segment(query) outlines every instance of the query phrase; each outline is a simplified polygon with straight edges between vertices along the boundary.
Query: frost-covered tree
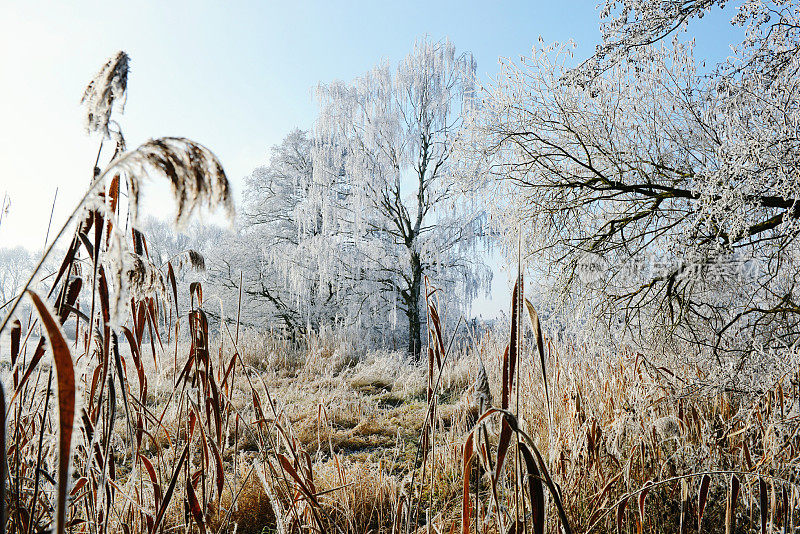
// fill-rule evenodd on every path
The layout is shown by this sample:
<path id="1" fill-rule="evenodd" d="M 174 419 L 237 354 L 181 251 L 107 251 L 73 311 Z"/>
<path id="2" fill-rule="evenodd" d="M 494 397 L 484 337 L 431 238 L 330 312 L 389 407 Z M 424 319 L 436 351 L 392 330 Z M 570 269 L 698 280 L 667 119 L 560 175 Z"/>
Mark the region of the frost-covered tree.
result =
<path id="1" fill-rule="evenodd" d="M 333 234 L 322 235 L 320 197 L 311 193 L 313 183 L 312 140 L 305 131 L 293 130 L 282 142 L 271 149 L 269 163 L 257 168 L 246 178 L 240 224 L 234 235 L 228 236 L 211 257 L 212 280 L 230 294 L 237 295 L 241 284 L 248 322 L 257 322 L 259 318 L 277 318 L 281 326 L 296 334 L 309 326 L 315 328 L 341 319 L 343 302 L 352 295 L 345 279 L 336 280 L 336 286 L 323 269 L 338 252 Z"/>
<path id="2" fill-rule="evenodd" d="M 394 70 L 385 62 L 353 81 L 324 84 L 318 88 L 320 112 L 316 126 L 313 156 L 313 179 L 310 189 L 313 221 L 305 212 L 305 224 L 318 225 L 324 240 L 334 246 L 315 249 L 320 264 L 316 282 L 321 287 L 344 280 L 357 299 L 348 299 L 350 316 L 373 314 L 377 322 L 399 310 L 406 318 L 409 353 L 419 355 L 422 342 L 422 302 L 426 276 L 451 296 L 458 296 L 461 306 L 450 305 L 451 316 L 468 304 L 490 275 L 475 253 L 475 245 L 483 230 L 481 213 L 456 195 L 453 149 L 460 135 L 464 114 L 472 110 L 474 97 L 473 82 L 475 63 L 470 54 L 458 55 L 450 41 L 432 42 L 424 40 L 417 43 L 413 51 Z"/>
<path id="3" fill-rule="evenodd" d="M 800 334 L 800 246 L 800 77 L 800 9 L 797 2 L 741 2 L 731 23 L 742 26 L 745 37 L 728 60 L 699 73 L 690 40 L 665 42 L 670 33 L 722 1 L 608 2 L 602 14 L 605 40 L 594 57 L 575 69 L 570 47 L 544 47 L 519 64 L 506 64 L 487 98 L 488 104 L 475 126 L 482 139 L 480 154 L 490 154 L 496 179 L 497 217 L 514 241 L 521 225 L 527 249 L 555 290 L 571 304 L 609 320 L 612 326 L 627 325 L 650 340 L 681 339 L 716 349 L 744 349 L 755 345 L 784 346 L 796 343 Z"/>
<path id="4" fill-rule="evenodd" d="M 177 231 L 169 221 L 149 216 L 139 223 L 138 228 L 144 237 L 148 255 L 159 266 L 171 261 L 174 267 L 182 267 L 188 265 L 197 270 L 203 270 L 205 261 L 204 256 L 214 248 L 225 233 L 225 229 L 217 225 L 194 222 Z"/>
<path id="5" fill-rule="evenodd" d="M 19 246 L 14 248 L 0 247 L 0 305 L 5 304 L 15 298 L 30 274 L 35 264 L 32 254 L 23 247 Z"/>

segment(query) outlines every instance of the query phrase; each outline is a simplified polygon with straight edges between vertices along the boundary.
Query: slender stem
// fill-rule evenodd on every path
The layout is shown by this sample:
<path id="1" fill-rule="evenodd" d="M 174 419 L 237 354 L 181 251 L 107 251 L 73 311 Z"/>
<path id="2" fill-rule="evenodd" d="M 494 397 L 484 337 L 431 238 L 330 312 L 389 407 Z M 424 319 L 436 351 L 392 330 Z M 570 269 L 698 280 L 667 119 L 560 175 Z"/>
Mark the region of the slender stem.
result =
<path id="1" fill-rule="evenodd" d="M 239 293 L 237 314 L 236 329 L 236 343 L 238 344 L 239 337 L 239 333 L 241 310 L 242 297 L 243 279 L 243 271 L 240 270 L 240 276 Z"/>
<path id="2" fill-rule="evenodd" d="M 106 169 L 100 174 L 94 180 L 91 184 L 53 240 L 43 254 L 10 309 L 0 324 L 0 335 L 4 331 L 7 325 L 17 308 L 25 292 L 30 286 L 54 248 L 60 238 L 75 219 L 83 205 L 93 192 L 97 189 L 98 185 L 103 183 L 108 174 L 130 156 L 130 152 L 121 157 L 116 161 L 112 161 Z"/>
<path id="3" fill-rule="evenodd" d="M 33 499 L 31 507 L 31 517 L 28 525 L 27 534 L 31 534 L 34 520 L 39 491 L 39 484 L 42 456 L 43 438 L 48 411 L 52 382 L 52 366 L 48 374 L 48 382 L 43 414 L 42 417 L 38 445 L 37 459 L 34 480 L 34 488 Z"/>
<path id="4" fill-rule="evenodd" d="M 49 235 L 51 228 L 54 211 L 58 193 L 59 189 L 60 188 L 56 187 L 55 191 L 49 219 L 45 239 L 44 246 L 45 248 L 49 239 Z M 44 253 L 44 247 L 43 251 Z"/>

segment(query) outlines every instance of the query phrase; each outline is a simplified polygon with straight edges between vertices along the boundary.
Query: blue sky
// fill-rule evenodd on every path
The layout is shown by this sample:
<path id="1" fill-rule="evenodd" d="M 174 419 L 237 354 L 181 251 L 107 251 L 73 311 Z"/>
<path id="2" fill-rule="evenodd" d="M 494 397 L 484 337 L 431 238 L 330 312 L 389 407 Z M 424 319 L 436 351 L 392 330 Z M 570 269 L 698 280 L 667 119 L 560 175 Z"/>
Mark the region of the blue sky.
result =
<path id="1" fill-rule="evenodd" d="M 255 166 L 265 162 L 268 148 L 295 127 L 311 128 L 314 118 L 313 88 L 321 81 L 354 78 L 385 58 L 395 63 L 409 52 L 415 40 L 424 35 L 435 40 L 448 36 L 460 51 L 472 51 L 477 61 L 479 74 L 485 79 L 497 73 L 498 59 L 526 56 L 541 35 L 545 42 L 576 40 L 576 57 L 589 56 L 600 37 L 595 2 L 510 1 L 408 2 L 363 1 L 209 2 L 200 1 L 136 2 L 45 2 L 5 0 L 0 7 L 0 195 L 7 191 L 13 201 L 10 214 L 0 227 L 0 246 L 26 245 L 38 248 L 43 241 L 55 188 L 59 188 L 53 224 L 63 222 L 87 184 L 98 141 L 85 135 L 79 102 L 84 86 L 108 56 L 123 48 L 132 58 L 128 100 L 122 124 L 129 146 L 135 146 L 151 137 L 182 135 L 207 145 L 221 158 L 237 195 L 243 178 Z M 712 60 L 726 55 L 732 34 L 728 22 L 734 13 L 729 8 L 704 19 L 698 34 L 698 55 Z M 165 194 L 156 188 L 151 196 Z"/>

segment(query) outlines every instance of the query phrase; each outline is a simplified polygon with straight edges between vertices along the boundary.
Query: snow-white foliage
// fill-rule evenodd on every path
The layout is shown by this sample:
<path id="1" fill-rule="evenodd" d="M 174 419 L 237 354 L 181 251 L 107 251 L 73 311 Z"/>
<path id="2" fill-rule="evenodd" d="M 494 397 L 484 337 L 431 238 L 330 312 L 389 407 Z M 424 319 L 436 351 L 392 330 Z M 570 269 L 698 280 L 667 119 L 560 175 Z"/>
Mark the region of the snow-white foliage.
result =
<path id="1" fill-rule="evenodd" d="M 482 234 L 482 214 L 475 206 L 456 196 L 452 154 L 461 131 L 463 116 L 474 107 L 474 60 L 470 54 L 458 55 L 450 41 L 432 42 L 421 40 L 395 70 L 386 62 L 348 83 L 339 81 L 319 86 L 317 96 L 320 104 L 313 155 L 313 176 L 307 204 L 301 207 L 299 220 L 305 225 L 317 225 L 323 237 L 334 245 L 332 252 L 321 247 L 316 256 L 321 259 L 317 279 L 319 285 L 337 284 L 351 279 L 359 297 L 352 300 L 347 313 L 353 317 L 373 315 L 383 322 L 386 315 L 404 315 L 405 329 L 410 332 L 409 351 L 419 351 L 419 334 L 414 325 L 420 323 L 420 309 L 424 295 L 425 277 L 442 289 L 451 304 L 447 309 L 453 317 L 466 307 L 488 281 L 489 273 L 474 253 L 476 241 Z"/>
<path id="2" fill-rule="evenodd" d="M 797 293 L 800 217 L 800 81 L 796 74 L 800 64 L 800 3 L 743 1 L 732 22 L 746 27 L 746 36 L 730 59 L 705 72 L 698 68 L 691 40 L 665 42 L 662 38 L 685 20 L 720 2 L 630 1 L 607 3 L 605 41 L 596 57 L 575 69 L 570 45 L 543 46 L 519 64 L 506 63 L 488 95 L 487 104 L 474 125 L 482 140 L 476 153 L 490 156 L 496 188 L 494 218 L 514 249 L 520 226 L 531 261 L 571 310 L 605 318 L 613 331 L 624 325 L 635 328 L 633 338 L 657 341 L 684 339 L 698 346 L 728 349 L 766 343 L 775 346 L 791 345 L 797 340 L 799 303 Z"/>
<path id="3" fill-rule="evenodd" d="M 4 247 L 0 248 L 0 305 L 5 304 L 13 299 L 20 291 L 27 278 L 35 265 L 34 257 L 26 248 L 19 246 L 14 248 Z"/>
<path id="4" fill-rule="evenodd" d="M 452 43 L 421 41 L 395 70 L 385 63 L 349 83 L 335 82 L 318 87 L 320 110 L 314 135 L 295 130 L 273 149 L 268 165 L 256 169 L 246 180 L 242 224 L 231 246 L 236 249 L 215 261 L 214 274 L 232 290 L 238 287 L 241 270 L 244 296 L 291 329 L 337 324 L 353 329 L 361 340 L 391 343 L 410 339 L 418 353 L 424 315 L 425 277 L 446 292 L 449 316 L 456 320 L 491 275 L 474 250 L 482 233 L 483 214 L 475 205 L 456 196 L 451 153 L 461 131 L 462 114 L 472 108 L 474 63 L 470 55 L 458 56 Z"/>
<path id="5" fill-rule="evenodd" d="M 241 280 L 244 303 L 242 307 L 247 322 L 257 322 L 266 318 L 276 318 L 283 327 L 294 331 L 304 329 L 308 324 L 318 328 L 322 322 L 335 322 L 347 280 L 339 280 L 338 284 L 318 285 L 318 273 L 324 273 L 326 257 L 337 253 L 335 239 L 322 239 L 318 216 L 313 216 L 309 195 L 312 179 L 312 142 L 305 131 L 294 130 L 278 145 L 272 148 L 268 164 L 257 168 L 245 179 L 241 223 L 236 232 L 210 251 L 212 281 L 238 296 L 239 286 Z"/>
<path id="6" fill-rule="evenodd" d="M 224 232 L 223 228 L 213 224 L 204 223 L 196 219 L 181 231 L 176 231 L 171 223 L 152 216 L 148 216 L 139 222 L 138 228 L 145 237 L 147 250 L 153 262 L 164 268 L 167 262 L 171 262 L 178 281 L 182 280 L 181 275 L 195 275 L 199 277 L 205 270 L 205 256 L 210 253 L 212 247 L 218 245 Z M 193 278 L 192 281 L 201 280 L 203 278 Z M 200 254 L 199 258 L 192 257 Z"/>

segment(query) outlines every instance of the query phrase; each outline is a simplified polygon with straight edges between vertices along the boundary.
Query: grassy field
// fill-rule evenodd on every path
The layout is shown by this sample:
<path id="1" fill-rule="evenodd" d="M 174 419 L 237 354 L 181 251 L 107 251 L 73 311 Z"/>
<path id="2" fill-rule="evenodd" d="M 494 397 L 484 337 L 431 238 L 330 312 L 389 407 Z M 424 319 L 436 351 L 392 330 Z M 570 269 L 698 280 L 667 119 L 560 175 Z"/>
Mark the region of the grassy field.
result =
<path id="1" fill-rule="evenodd" d="M 558 346 L 542 335 L 541 352 L 530 320 L 514 317 L 515 343 L 502 328 L 447 350 L 449 333 L 432 331 L 429 360 L 415 363 L 402 354 L 378 351 L 361 354 L 335 334 L 313 335 L 294 345 L 274 335 L 243 332 L 237 337 L 228 324 L 221 336 L 209 336 L 201 308 L 192 311 L 191 343 L 145 336 L 146 314 L 139 314 L 117 352 L 112 341 L 91 348 L 74 343 L 77 400 L 65 510 L 65 528 L 72 532 L 425 532 L 542 532 L 698 532 L 748 532 L 760 530 L 794 532 L 798 521 L 797 463 L 800 452 L 797 373 L 772 373 L 759 392 L 731 391 L 711 385 L 710 369 L 688 364 L 669 368 L 638 353 L 591 353 L 574 345 Z M 39 532 L 56 521 L 60 424 L 64 415 L 57 388 L 49 387 L 49 357 L 32 367 L 36 344 L 33 335 L 21 348 L 5 381 L 9 393 L 6 502 L 9 532 Z"/>

